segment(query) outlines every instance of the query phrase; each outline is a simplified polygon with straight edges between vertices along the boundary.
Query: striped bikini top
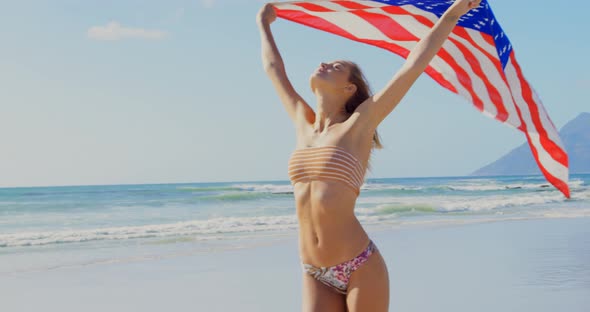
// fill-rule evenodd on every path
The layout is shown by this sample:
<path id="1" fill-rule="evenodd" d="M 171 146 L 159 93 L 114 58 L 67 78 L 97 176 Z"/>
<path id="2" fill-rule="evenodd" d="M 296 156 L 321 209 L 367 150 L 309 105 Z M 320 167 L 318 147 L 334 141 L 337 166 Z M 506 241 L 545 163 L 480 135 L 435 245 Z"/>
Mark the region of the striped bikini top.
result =
<path id="1" fill-rule="evenodd" d="M 341 182 L 352 189 L 358 196 L 360 192 L 360 188 L 364 181 L 364 174 L 363 167 L 358 159 L 343 148 L 338 146 L 330 145 L 329 146 L 315 147 L 300 149 L 296 149 L 289 160 L 288 169 L 288 173 L 292 184 L 295 185 L 297 182 L 315 180 L 332 180 Z"/>

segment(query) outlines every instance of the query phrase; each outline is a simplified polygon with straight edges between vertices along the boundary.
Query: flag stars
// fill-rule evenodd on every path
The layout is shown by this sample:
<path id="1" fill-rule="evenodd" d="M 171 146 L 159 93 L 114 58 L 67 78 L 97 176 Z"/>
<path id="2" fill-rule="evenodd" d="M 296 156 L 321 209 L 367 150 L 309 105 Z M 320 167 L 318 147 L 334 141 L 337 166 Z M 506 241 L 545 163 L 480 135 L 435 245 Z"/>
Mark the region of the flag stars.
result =
<path id="1" fill-rule="evenodd" d="M 501 28 L 490 12 L 490 6 L 487 0 L 483 0 L 478 7 L 471 10 L 459 18 L 458 22 L 458 26 L 467 28 L 476 31 L 484 33 L 490 36 L 494 39 L 497 53 L 504 56 L 501 60 L 502 64 L 505 65 L 509 53 L 511 49 L 507 36 L 503 33 Z M 440 18 L 444 13 L 455 1 L 451 0 L 376 0 L 394 5 L 404 6 L 408 5 L 416 7 L 417 9 L 426 11 L 434 14 Z"/>

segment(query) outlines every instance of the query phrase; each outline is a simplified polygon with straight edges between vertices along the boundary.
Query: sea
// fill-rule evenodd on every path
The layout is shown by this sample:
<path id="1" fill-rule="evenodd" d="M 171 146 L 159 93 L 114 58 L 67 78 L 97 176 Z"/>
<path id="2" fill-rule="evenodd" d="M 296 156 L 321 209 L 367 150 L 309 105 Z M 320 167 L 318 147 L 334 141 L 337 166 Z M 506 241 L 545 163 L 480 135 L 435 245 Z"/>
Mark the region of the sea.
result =
<path id="1" fill-rule="evenodd" d="M 292 234 L 298 230 L 292 186 L 288 181 L 246 182 L 76 186 L 0 188 L 0 254 L 21 253 L 39 249 L 82 248 L 87 246 L 146 242 L 164 244 L 182 241 L 198 242 Z M 590 217 L 590 174 L 575 174 L 570 176 L 571 199 L 568 199 L 541 176 L 453 177 L 368 179 L 362 188 L 354 211 L 362 225 L 371 228 L 386 228 L 410 226 L 420 224 L 443 224 L 549 218 L 577 218 Z"/>

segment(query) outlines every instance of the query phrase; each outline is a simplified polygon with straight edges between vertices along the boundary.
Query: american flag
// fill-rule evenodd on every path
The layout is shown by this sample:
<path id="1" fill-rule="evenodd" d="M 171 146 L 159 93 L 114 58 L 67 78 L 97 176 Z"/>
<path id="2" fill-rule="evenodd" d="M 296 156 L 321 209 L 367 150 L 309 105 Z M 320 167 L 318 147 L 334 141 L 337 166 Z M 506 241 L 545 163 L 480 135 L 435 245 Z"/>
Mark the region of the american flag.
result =
<path id="1" fill-rule="evenodd" d="M 569 198 L 568 177 L 568 157 L 557 130 L 548 115 L 539 97 L 524 77 L 521 68 L 516 60 L 513 47 L 497 21 L 487 1 L 483 0 L 480 5 L 462 16 L 448 39 L 425 71 L 428 75 L 443 87 L 464 97 L 482 113 L 503 123 L 516 128 L 525 134 L 535 160 L 546 179 Z M 277 16 L 291 21 L 385 49 L 406 58 L 419 40 L 427 34 L 453 1 L 431 0 L 396 0 L 370 1 L 359 0 L 355 1 L 303 1 L 274 3 Z"/>

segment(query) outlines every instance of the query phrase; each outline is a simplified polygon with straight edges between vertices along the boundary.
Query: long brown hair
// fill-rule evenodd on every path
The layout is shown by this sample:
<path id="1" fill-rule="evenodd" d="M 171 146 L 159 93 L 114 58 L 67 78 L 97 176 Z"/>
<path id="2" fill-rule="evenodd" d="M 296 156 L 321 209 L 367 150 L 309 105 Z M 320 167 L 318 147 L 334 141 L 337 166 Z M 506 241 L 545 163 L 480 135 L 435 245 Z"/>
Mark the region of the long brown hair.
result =
<path id="1" fill-rule="evenodd" d="M 349 66 L 350 70 L 349 82 L 353 83 L 357 87 L 355 92 L 349 99 L 345 104 L 345 110 L 347 114 L 352 115 L 358 106 L 371 96 L 372 94 L 370 87 L 366 78 L 362 72 L 360 68 L 356 63 L 349 61 L 341 61 Z M 376 129 L 373 136 L 373 141 L 372 148 L 376 148 L 379 149 L 384 148 L 378 133 Z"/>

